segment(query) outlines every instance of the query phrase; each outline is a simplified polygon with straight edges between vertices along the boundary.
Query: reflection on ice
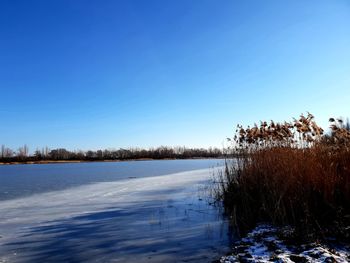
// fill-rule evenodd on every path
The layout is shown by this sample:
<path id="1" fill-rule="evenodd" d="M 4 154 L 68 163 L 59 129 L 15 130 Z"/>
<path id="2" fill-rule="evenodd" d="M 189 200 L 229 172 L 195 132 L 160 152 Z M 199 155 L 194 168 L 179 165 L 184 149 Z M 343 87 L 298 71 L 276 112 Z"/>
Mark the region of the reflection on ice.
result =
<path id="1" fill-rule="evenodd" d="M 194 261 L 209 262 L 220 257 L 228 248 L 229 244 L 228 227 L 217 208 L 209 205 L 203 197 L 198 198 L 198 190 L 205 185 L 210 177 L 210 171 L 206 169 L 162 176 L 132 179 L 123 181 L 99 183 L 60 191 L 36 195 L 30 197 L 0 202 L 0 261 L 21 262 L 87 262 L 127 262 L 139 260 L 143 262 L 163 262 Z M 200 193 L 205 195 L 205 191 Z"/>

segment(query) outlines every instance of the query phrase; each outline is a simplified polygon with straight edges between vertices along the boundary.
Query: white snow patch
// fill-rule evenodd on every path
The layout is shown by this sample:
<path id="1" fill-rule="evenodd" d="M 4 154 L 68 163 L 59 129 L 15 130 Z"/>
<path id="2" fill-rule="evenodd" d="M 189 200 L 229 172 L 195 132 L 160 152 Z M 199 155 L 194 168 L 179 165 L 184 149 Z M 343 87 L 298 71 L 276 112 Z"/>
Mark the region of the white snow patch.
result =
<path id="1" fill-rule="evenodd" d="M 340 246 L 340 245 L 330 248 L 325 245 L 319 244 L 309 244 L 303 247 L 307 247 L 310 249 L 305 249 L 300 252 L 300 247 L 287 245 L 276 237 L 277 229 L 267 225 L 259 225 L 247 235 L 247 237 L 241 239 L 235 246 L 236 251 L 235 254 L 221 258 L 219 262 L 224 263 L 241 262 L 242 260 L 247 261 L 264 263 L 265 262 L 295 262 L 292 258 L 297 258 L 305 261 L 298 261 L 301 262 L 312 262 L 316 263 L 327 262 L 337 262 L 342 263 L 349 262 L 350 256 L 349 246 Z M 270 248 L 272 243 L 274 249 Z"/>

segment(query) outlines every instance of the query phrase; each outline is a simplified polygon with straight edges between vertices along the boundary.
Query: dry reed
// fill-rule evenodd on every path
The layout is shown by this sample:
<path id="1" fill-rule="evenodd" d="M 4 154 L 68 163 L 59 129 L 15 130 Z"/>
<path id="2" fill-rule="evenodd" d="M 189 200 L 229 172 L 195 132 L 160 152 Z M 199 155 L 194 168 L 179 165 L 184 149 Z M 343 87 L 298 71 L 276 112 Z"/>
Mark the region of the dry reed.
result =
<path id="1" fill-rule="evenodd" d="M 226 212 L 232 217 L 232 223 L 238 232 L 248 230 L 260 221 L 270 222 L 276 225 L 289 225 L 295 228 L 295 234 L 300 238 L 320 238 L 331 235 L 348 239 L 350 234 L 350 132 L 345 127 L 342 121 L 331 118 L 331 131 L 330 135 L 324 135 L 322 129 L 316 123 L 312 114 L 308 113 L 307 116 L 302 115 L 292 122 L 277 123 L 273 122 L 261 122 L 260 126 L 256 125 L 245 129 L 239 125 L 233 140 L 235 158 L 226 162 L 226 170 L 220 177 L 219 196 L 223 201 Z"/>

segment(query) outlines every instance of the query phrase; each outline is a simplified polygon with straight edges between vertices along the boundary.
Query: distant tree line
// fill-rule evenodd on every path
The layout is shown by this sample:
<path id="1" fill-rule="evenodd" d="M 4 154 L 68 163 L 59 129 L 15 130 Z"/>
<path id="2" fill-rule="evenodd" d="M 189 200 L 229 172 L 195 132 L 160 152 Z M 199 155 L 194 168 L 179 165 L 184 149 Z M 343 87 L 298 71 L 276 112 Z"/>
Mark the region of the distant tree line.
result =
<path id="1" fill-rule="evenodd" d="M 202 158 L 218 158 L 223 156 L 223 151 L 217 148 L 213 148 L 211 147 L 207 149 L 203 148 L 172 147 L 163 146 L 155 148 L 144 149 L 140 148 L 116 149 L 108 149 L 92 151 L 93 150 L 83 151 L 80 150 L 76 151 L 70 151 L 64 148 L 50 149 L 47 147 L 41 149 L 37 149 L 31 154 L 29 153 L 29 149 L 27 145 L 20 147 L 16 150 L 13 150 L 2 144 L 0 154 L 0 162 L 19 162 L 42 161 L 80 161 L 78 160 L 87 161 L 110 160 L 121 160 L 144 159 L 179 159 Z"/>

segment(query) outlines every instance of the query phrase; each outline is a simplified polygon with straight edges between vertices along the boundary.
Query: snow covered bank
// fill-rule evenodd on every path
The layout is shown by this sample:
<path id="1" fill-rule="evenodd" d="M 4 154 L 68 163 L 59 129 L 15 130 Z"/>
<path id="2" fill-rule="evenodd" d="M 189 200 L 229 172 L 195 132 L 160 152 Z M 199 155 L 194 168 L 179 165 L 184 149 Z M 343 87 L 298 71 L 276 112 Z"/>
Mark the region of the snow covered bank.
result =
<path id="1" fill-rule="evenodd" d="M 244 238 L 236 243 L 233 249 L 233 255 L 222 257 L 220 261 L 222 263 L 245 262 L 313 262 L 337 262 L 344 263 L 350 261 L 350 247 L 345 245 L 330 245 L 311 243 L 313 244 L 295 245 L 287 244 L 287 242 L 280 240 L 277 235 L 277 229 L 267 225 L 259 225 Z"/>

